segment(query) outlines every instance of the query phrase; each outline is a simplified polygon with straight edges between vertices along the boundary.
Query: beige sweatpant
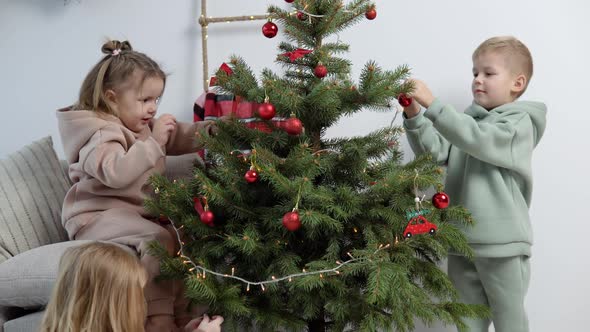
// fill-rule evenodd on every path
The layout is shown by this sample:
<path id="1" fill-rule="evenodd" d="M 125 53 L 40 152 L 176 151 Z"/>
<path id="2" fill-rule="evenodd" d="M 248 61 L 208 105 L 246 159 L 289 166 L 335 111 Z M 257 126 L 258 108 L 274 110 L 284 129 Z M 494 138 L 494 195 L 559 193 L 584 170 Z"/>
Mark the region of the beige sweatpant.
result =
<path id="1" fill-rule="evenodd" d="M 146 331 L 156 331 L 158 330 L 149 326 L 150 322 L 149 317 L 158 315 L 171 316 L 171 322 L 176 322 L 181 328 L 192 318 L 202 315 L 206 308 L 201 306 L 195 306 L 191 312 L 186 311 L 189 301 L 184 297 L 183 284 L 180 280 L 161 280 L 156 282 L 155 278 L 160 274 L 160 263 L 159 259 L 148 254 L 149 242 L 156 240 L 168 251 L 170 255 L 174 255 L 178 249 L 178 242 L 174 231 L 171 225 L 162 225 L 157 222 L 146 219 L 136 212 L 128 209 L 116 208 L 104 211 L 97 212 L 95 216 L 90 217 L 90 221 L 73 236 L 75 240 L 94 240 L 109 241 L 129 246 L 136 250 L 142 264 L 148 272 L 148 281 L 144 290 L 147 303 L 148 318 L 146 327 Z"/>

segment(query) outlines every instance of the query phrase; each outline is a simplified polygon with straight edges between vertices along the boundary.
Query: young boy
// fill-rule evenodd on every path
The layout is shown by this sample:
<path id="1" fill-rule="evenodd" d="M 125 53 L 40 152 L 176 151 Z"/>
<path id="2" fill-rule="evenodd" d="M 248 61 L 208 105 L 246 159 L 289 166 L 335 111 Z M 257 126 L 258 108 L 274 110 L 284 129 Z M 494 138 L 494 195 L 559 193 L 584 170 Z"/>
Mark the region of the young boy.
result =
<path id="1" fill-rule="evenodd" d="M 532 230 L 528 212 L 532 190 L 531 153 L 542 137 L 546 123 L 546 106 L 537 102 L 515 101 L 524 93 L 533 73 L 532 57 L 526 46 L 514 37 L 494 37 L 483 42 L 473 53 L 473 103 L 463 114 L 437 99 L 423 82 L 412 79 L 415 89 L 411 95 L 415 101 L 404 109 L 405 117 L 404 124 L 411 147 L 416 154 L 431 153 L 437 161 L 447 165 L 446 192 L 454 203 L 470 210 L 476 222 L 474 226 L 463 229 L 475 254 L 473 261 L 458 255 L 449 255 L 448 275 L 465 303 L 490 305 L 495 332 L 514 332 L 529 331 L 524 301 L 529 283 L 531 246 L 533 241 Z M 467 320 L 471 332 L 488 331 L 490 320 Z M 420 115 L 420 105 L 428 109 Z"/>

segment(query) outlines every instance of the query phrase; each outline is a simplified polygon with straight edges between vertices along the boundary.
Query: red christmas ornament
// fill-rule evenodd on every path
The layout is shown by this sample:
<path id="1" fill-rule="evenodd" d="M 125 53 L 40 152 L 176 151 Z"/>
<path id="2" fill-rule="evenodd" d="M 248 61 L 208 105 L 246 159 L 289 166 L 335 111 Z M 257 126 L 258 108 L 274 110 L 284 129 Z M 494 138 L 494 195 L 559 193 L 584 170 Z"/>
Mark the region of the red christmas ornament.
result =
<path id="1" fill-rule="evenodd" d="M 275 116 L 276 112 L 275 106 L 268 102 L 268 100 L 265 100 L 265 102 L 259 105 L 258 112 L 259 117 L 265 120 L 270 120 Z"/>
<path id="2" fill-rule="evenodd" d="M 328 70 L 327 69 L 324 65 L 320 64 L 319 64 L 315 67 L 314 71 L 314 75 L 319 78 L 323 78 L 324 77 L 328 74 Z"/>
<path id="3" fill-rule="evenodd" d="M 432 199 L 432 203 L 436 208 L 440 209 L 444 209 L 448 207 L 450 202 L 450 198 L 449 197 L 446 193 L 442 192 L 438 192 L 433 195 Z"/>
<path id="4" fill-rule="evenodd" d="M 301 121 L 293 115 L 285 122 L 284 128 L 286 132 L 290 135 L 298 135 L 302 133 L 303 129 L 303 125 Z"/>
<path id="5" fill-rule="evenodd" d="M 278 28 L 276 24 L 270 21 L 268 21 L 263 25 L 262 30 L 263 35 L 268 38 L 272 38 L 276 36 L 278 32 Z"/>
<path id="6" fill-rule="evenodd" d="M 376 8 L 372 8 L 365 13 L 366 18 L 370 20 L 374 20 L 376 18 L 377 14 L 377 13 L 375 9 Z"/>
<path id="7" fill-rule="evenodd" d="M 407 96 L 408 95 L 401 93 L 398 97 L 398 102 L 402 107 L 406 107 L 412 104 L 412 98 Z"/>
<path id="8" fill-rule="evenodd" d="M 253 168 L 252 168 L 246 172 L 244 176 L 245 180 L 249 183 L 253 183 L 257 181 L 259 179 L 259 175 L 257 171 Z"/>
<path id="9" fill-rule="evenodd" d="M 436 225 L 430 222 L 424 217 L 422 215 L 418 215 L 410 220 L 407 225 L 404 231 L 403 235 L 405 238 L 409 238 L 415 235 L 421 234 L 428 233 L 432 235 L 436 233 L 437 227 Z"/>
<path id="10" fill-rule="evenodd" d="M 200 215 L 200 221 L 209 226 L 214 226 L 213 221 L 214 223 L 214 214 L 209 210 L 204 210 Z"/>
<path id="11" fill-rule="evenodd" d="M 296 211 L 289 212 L 284 215 L 282 221 L 283 226 L 288 230 L 291 231 L 295 231 L 300 228 L 301 224 L 299 217 L 298 211 L 294 210 Z"/>
<path id="12" fill-rule="evenodd" d="M 301 11 L 298 11 L 296 15 L 296 16 L 299 20 L 303 21 L 307 19 L 307 15 Z"/>
<path id="13" fill-rule="evenodd" d="M 291 3 L 295 1 L 293 0 L 284 0 L 288 3 Z"/>

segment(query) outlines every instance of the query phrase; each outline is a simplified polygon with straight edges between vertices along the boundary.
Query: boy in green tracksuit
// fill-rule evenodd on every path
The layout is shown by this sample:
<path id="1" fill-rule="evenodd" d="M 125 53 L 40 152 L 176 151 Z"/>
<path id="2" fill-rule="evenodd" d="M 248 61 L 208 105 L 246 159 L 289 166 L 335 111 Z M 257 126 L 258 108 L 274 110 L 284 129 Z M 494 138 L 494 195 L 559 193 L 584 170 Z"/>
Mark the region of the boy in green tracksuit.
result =
<path id="1" fill-rule="evenodd" d="M 435 98 L 427 86 L 420 80 L 411 80 L 415 88 L 411 95 L 414 101 L 404 109 L 404 124 L 411 147 L 416 154 L 431 153 L 438 162 L 447 164 L 446 192 L 454 203 L 468 208 L 476 221 L 475 227 L 466 227 L 464 231 L 475 254 L 473 261 L 458 255 L 450 255 L 448 262 L 449 277 L 458 290 L 462 300 L 466 303 L 490 305 L 495 332 L 514 332 L 529 331 L 524 301 L 530 278 L 530 258 L 533 239 L 528 210 L 531 202 L 532 184 L 531 158 L 533 150 L 543 135 L 546 123 L 546 106 L 537 102 L 515 101 L 525 91 L 533 72 L 532 58 L 526 46 L 514 37 L 494 37 L 483 42 L 473 53 L 473 77 L 472 88 L 474 103 L 462 114 L 452 107 Z M 472 332 L 488 331 L 490 320 L 470 320 L 466 322 Z M 420 105 L 427 109 L 420 114 Z"/>

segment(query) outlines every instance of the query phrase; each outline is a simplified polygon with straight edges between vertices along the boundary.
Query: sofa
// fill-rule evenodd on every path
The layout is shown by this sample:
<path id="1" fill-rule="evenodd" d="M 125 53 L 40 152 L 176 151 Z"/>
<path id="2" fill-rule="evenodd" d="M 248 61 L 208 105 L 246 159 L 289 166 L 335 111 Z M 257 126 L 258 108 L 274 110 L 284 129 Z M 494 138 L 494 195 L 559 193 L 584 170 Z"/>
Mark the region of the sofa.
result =
<path id="1" fill-rule="evenodd" d="M 40 139 L 0 159 L 0 332 L 30 332 L 37 331 L 56 279 L 59 261 L 63 253 L 67 248 L 80 245 L 91 241 L 69 241 L 66 232 L 61 225 L 61 210 L 64 197 L 71 184 L 67 175 L 67 163 L 59 159 L 53 147 L 52 138 L 48 136 Z M 193 164 L 199 159 L 197 153 L 175 157 L 167 157 L 167 177 L 176 179 L 190 174 Z"/>

